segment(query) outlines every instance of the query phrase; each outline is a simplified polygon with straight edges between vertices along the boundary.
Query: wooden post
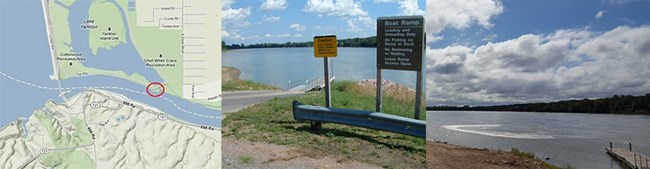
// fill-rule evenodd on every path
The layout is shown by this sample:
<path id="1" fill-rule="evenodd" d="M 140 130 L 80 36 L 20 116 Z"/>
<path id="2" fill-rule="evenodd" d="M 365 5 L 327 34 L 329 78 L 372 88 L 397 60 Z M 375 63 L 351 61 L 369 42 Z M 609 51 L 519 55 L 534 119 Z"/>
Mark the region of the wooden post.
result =
<path id="1" fill-rule="evenodd" d="M 629 146 L 629 150 L 632 151 L 632 145 L 630 141 Z"/>
<path id="2" fill-rule="evenodd" d="M 613 147 L 612 146 L 612 142 L 610 142 L 610 151 Z"/>

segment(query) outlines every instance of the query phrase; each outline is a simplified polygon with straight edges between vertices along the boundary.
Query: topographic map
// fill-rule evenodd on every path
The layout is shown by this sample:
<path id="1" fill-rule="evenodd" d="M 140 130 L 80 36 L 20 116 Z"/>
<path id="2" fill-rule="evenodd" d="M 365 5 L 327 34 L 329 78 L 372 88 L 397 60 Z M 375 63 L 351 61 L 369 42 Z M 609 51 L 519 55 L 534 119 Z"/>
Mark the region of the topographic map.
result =
<path id="1" fill-rule="evenodd" d="M 32 168 L 221 168 L 221 35 L 221 1 L 182 0 L 0 0 L 0 169 Z"/>

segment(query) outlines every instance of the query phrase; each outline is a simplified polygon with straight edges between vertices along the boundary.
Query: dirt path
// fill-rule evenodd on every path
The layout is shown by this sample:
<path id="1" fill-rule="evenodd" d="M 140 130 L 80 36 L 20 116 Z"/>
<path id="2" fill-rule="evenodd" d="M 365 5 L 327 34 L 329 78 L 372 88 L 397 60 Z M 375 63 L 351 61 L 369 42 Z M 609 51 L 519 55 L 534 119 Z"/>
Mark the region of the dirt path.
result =
<path id="1" fill-rule="evenodd" d="M 484 169 L 546 169 L 542 161 L 532 159 L 515 155 L 509 152 L 484 149 L 467 148 L 454 145 L 431 141 L 427 141 L 427 168 L 432 169 L 454 169 L 458 168 L 467 169 L 479 168 Z"/>
<path id="2" fill-rule="evenodd" d="M 381 168 L 381 167 L 363 163 L 346 161 L 342 163 L 331 157 L 310 157 L 304 154 L 308 154 L 297 148 L 293 148 L 289 146 L 278 145 L 266 143 L 252 142 L 244 140 L 238 140 L 232 137 L 224 137 L 222 143 L 223 147 L 222 152 L 222 160 L 223 168 L 273 168 L 282 169 L 307 168 L 311 169 L 316 168 L 320 169 L 337 168 L 355 168 L 368 169 Z"/>

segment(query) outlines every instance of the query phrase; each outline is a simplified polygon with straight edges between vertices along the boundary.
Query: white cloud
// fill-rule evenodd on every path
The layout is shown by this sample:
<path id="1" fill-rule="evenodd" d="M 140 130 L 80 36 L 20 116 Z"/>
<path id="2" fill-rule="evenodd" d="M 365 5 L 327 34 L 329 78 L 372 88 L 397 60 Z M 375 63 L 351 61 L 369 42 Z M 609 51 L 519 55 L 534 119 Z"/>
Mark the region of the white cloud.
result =
<path id="1" fill-rule="evenodd" d="M 239 34 L 239 30 L 236 28 L 248 26 L 252 24 L 246 20 L 251 14 L 251 7 L 237 8 L 233 8 L 232 6 L 235 2 L 235 0 L 222 0 L 222 26 L 223 26 L 222 30 L 223 38 L 225 39 L 229 39 L 244 40 L 250 37 L 244 37 Z"/>
<path id="2" fill-rule="evenodd" d="M 372 18 L 368 16 L 358 16 L 360 17 L 349 19 L 348 18 L 347 24 L 348 30 L 352 32 L 362 33 L 366 31 L 363 30 L 376 30 L 376 21 Z M 367 35 L 362 35 L 365 36 Z"/>
<path id="3" fill-rule="evenodd" d="M 600 12 L 599 10 L 595 16 L 595 18 L 600 19 L 603 15 L 605 12 L 604 10 L 600 10 Z"/>
<path id="4" fill-rule="evenodd" d="M 483 41 L 491 41 L 495 39 L 495 38 L 499 36 L 496 34 L 489 34 L 485 36 L 482 40 Z"/>
<path id="5" fill-rule="evenodd" d="M 288 33 L 283 34 L 277 35 L 277 37 L 282 38 L 291 37 L 292 35 Z"/>
<path id="6" fill-rule="evenodd" d="M 272 34 L 268 33 L 263 36 L 268 39 L 269 38 L 282 38 L 295 37 L 296 35 L 297 34 L 292 35 L 288 33 L 280 34 Z M 297 35 L 299 35 L 298 33 Z"/>
<path id="7" fill-rule="evenodd" d="M 304 11 L 318 14 L 320 16 L 324 15 L 331 16 L 364 16 L 368 15 L 368 12 L 363 10 L 360 2 L 356 2 L 353 0 L 309 0 L 303 10 Z"/>
<path id="8" fill-rule="evenodd" d="M 251 15 L 251 7 L 241 8 L 233 8 L 229 7 L 225 9 L 222 9 L 222 18 L 224 22 L 239 21 L 241 21 L 245 19 L 249 16 Z"/>
<path id="9" fill-rule="evenodd" d="M 531 34 L 523 35 L 517 38 L 495 43 L 489 42 L 478 47 L 458 46 L 451 46 L 439 49 L 426 48 L 427 60 L 426 66 L 427 76 L 427 102 L 431 105 L 450 104 L 454 105 L 475 104 L 499 104 L 529 102 L 550 101 L 570 99 L 601 97 L 607 97 L 617 94 L 645 94 L 650 88 L 650 56 L 650 38 L 650 26 L 632 27 L 622 26 L 606 32 L 596 32 L 580 29 L 559 30 L 549 35 L 535 35 Z"/>
<path id="10" fill-rule="evenodd" d="M 235 0 L 222 0 L 222 9 L 223 9 L 227 8 L 225 7 L 230 8 L 231 5 L 235 3 Z"/>
<path id="11" fill-rule="evenodd" d="M 294 37 L 302 37 L 302 34 L 297 33 L 292 36 Z"/>
<path id="12" fill-rule="evenodd" d="M 262 4 L 260 8 L 262 10 L 281 10 L 285 9 L 288 5 L 286 1 L 287 0 L 265 0 Z"/>
<path id="13" fill-rule="evenodd" d="M 494 25 L 489 20 L 503 12 L 503 4 L 498 0 L 426 0 L 426 22 L 427 42 L 434 42 L 442 38 L 438 34 L 447 28 L 464 29 L 475 23 L 485 28 L 490 28 Z"/>
<path id="14" fill-rule="evenodd" d="M 425 11 L 420 9 L 418 4 L 418 0 L 404 0 L 399 2 L 398 2 L 400 6 L 399 8 L 401 12 L 400 11 L 400 15 L 424 15 L 425 13 Z"/>
<path id="15" fill-rule="evenodd" d="M 294 29 L 297 31 L 303 31 L 307 28 L 306 27 L 305 25 L 297 24 L 298 23 L 289 25 L 289 27 L 287 28 Z"/>
<path id="16" fill-rule="evenodd" d="M 275 22 L 280 20 L 282 19 L 278 16 L 270 16 L 264 15 L 260 21 L 257 23 L 264 23 Z"/>

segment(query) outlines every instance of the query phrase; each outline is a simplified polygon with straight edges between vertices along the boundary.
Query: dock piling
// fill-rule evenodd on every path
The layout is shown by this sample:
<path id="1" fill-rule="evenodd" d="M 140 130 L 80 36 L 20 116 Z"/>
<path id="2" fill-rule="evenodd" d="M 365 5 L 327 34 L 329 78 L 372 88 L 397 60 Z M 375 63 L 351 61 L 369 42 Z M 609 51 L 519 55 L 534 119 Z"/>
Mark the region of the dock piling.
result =
<path id="1" fill-rule="evenodd" d="M 637 152 L 629 151 L 632 149 L 631 144 L 632 143 L 628 143 L 628 148 L 613 148 L 613 144 L 614 143 L 610 142 L 610 147 L 605 148 L 608 154 L 612 156 L 614 159 L 619 160 L 624 164 L 625 164 L 626 168 L 633 169 L 650 169 L 649 161 L 647 156 Z M 645 162 L 644 164 L 644 160 L 645 158 Z"/>
<path id="2" fill-rule="evenodd" d="M 629 146 L 629 151 L 632 151 L 632 145 L 630 141 Z"/>

